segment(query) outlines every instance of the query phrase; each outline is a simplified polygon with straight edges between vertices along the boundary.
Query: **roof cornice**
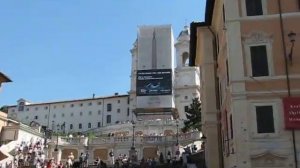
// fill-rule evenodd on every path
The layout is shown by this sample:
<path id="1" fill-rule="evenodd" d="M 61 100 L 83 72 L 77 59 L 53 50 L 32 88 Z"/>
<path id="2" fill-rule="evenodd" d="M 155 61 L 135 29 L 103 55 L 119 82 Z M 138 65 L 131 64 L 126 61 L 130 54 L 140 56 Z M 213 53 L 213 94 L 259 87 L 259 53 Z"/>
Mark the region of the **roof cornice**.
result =
<path id="1" fill-rule="evenodd" d="M 9 77 L 4 74 L 5 73 L 0 72 L 0 77 L 4 79 L 5 81 L 2 82 L 12 82 L 12 81 Z"/>
<path id="2" fill-rule="evenodd" d="M 196 52 L 197 34 L 197 27 L 207 27 L 211 25 L 212 21 L 214 8 L 215 2 L 215 0 L 206 0 L 205 17 L 205 21 L 203 22 L 192 22 L 190 25 L 190 59 L 189 66 L 195 66 Z"/>

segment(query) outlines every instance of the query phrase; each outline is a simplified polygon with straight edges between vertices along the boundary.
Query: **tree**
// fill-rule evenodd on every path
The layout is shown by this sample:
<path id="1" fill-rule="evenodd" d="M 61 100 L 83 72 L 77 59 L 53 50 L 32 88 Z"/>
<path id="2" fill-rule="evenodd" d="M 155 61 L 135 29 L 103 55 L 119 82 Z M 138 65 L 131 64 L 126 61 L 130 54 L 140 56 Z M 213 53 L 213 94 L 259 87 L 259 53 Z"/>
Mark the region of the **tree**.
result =
<path id="1" fill-rule="evenodd" d="M 96 136 L 94 132 L 89 132 L 87 135 L 89 139 L 97 138 L 96 137 Z"/>
<path id="2" fill-rule="evenodd" d="M 8 106 L 5 105 L 1 107 L 0 110 L 0 111 L 5 112 L 7 113 L 8 111 Z"/>
<path id="3" fill-rule="evenodd" d="M 192 102 L 186 111 L 186 115 L 187 119 L 188 120 L 184 121 L 184 127 L 182 129 L 183 132 L 186 132 L 192 129 L 198 129 L 196 130 L 201 131 L 201 125 L 202 127 L 201 120 L 201 104 L 199 100 L 199 98 L 194 98 L 192 101 Z"/>

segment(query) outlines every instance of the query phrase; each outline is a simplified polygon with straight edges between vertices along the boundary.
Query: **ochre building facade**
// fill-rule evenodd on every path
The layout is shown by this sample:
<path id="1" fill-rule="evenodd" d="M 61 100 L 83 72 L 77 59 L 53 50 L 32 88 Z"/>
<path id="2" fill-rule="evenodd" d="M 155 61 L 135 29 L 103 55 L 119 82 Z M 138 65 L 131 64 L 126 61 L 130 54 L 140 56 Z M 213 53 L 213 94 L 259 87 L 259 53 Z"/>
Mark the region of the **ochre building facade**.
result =
<path id="1" fill-rule="evenodd" d="M 203 106 L 203 131 L 207 139 L 205 150 L 206 154 L 206 163 L 208 167 L 245 168 L 272 167 L 299 167 L 300 153 L 299 113 L 300 81 L 300 11 L 300 2 L 296 0 L 217 0 L 207 1 L 205 21 L 191 24 L 191 58 L 190 65 L 200 66 L 201 78 L 201 99 Z M 292 127 L 287 125 L 292 123 Z"/>

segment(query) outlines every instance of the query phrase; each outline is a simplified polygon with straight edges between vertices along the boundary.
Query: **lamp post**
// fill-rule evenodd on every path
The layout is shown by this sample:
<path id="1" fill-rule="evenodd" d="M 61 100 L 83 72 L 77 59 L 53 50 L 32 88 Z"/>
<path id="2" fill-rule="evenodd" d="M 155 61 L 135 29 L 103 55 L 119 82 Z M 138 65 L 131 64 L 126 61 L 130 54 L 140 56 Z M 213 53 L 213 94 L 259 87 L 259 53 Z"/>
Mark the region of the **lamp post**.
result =
<path id="1" fill-rule="evenodd" d="M 52 131 L 54 131 L 54 120 L 52 120 Z"/>
<path id="2" fill-rule="evenodd" d="M 179 147 L 179 128 L 178 130 L 179 127 L 178 120 L 176 120 L 176 126 L 177 130 L 176 135 L 176 150 L 175 154 L 177 158 L 178 161 L 179 159 L 180 152 Z"/>
<path id="3" fill-rule="evenodd" d="M 296 32 L 295 34 L 292 30 L 288 35 L 288 37 L 291 43 L 291 47 L 290 52 L 288 56 L 290 61 L 291 66 L 292 64 L 292 60 L 294 45 L 296 36 Z"/>
<path id="4" fill-rule="evenodd" d="M 289 40 L 291 44 L 291 47 L 290 52 L 288 56 L 289 57 L 290 65 L 292 65 L 292 60 L 293 54 L 294 44 L 296 40 L 295 37 L 296 39 L 296 32 L 295 34 L 292 30 L 288 35 Z M 294 153 L 295 167 L 298 168 L 298 164 L 297 153 L 296 144 L 295 135 L 295 131 L 296 130 L 292 129 L 292 135 L 293 149 Z M 288 95 L 289 97 L 291 96 L 290 89 L 290 85 L 288 88 Z M 287 75 L 288 81 L 289 81 L 289 77 Z M 291 82 L 289 82 L 287 82 L 289 83 Z"/>
<path id="5" fill-rule="evenodd" d="M 50 137 L 51 139 L 52 134 L 51 136 L 52 132 L 52 130 L 50 130 L 47 126 L 44 133 L 44 152 L 47 158 L 48 156 L 48 152 L 47 152 L 48 150 L 48 146 L 47 142 Z"/>
<path id="6" fill-rule="evenodd" d="M 202 167 L 205 168 L 206 168 L 206 163 L 205 154 L 206 156 L 205 144 L 207 139 L 205 135 L 202 135 L 200 139 L 202 142 L 201 148 L 203 151 L 203 163 Z"/>
<path id="7" fill-rule="evenodd" d="M 132 145 L 130 151 L 129 149 L 129 153 L 132 163 L 132 164 L 136 164 L 137 160 L 137 151 L 135 149 L 135 123 L 132 119 L 133 136 L 132 134 Z"/>
<path id="8" fill-rule="evenodd" d="M 57 133 L 56 131 L 57 137 L 56 146 L 54 150 L 55 151 L 57 152 L 58 150 L 58 138 L 59 134 L 58 136 L 60 124 L 57 124 Z"/>
<path id="9" fill-rule="evenodd" d="M 202 142 L 206 143 L 206 139 L 207 139 L 205 135 L 202 135 L 200 139 Z M 203 150 L 205 149 L 204 147 Z"/>
<path id="10" fill-rule="evenodd" d="M 131 149 L 133 149 L 134 151 L 135 147 L 135 123 L 136 122 L 132 121 L 133 133 L 132 137 L 133 135 L 132 139 L 132 145 Z"/>
<path id="11" fill-rule="evenodd" d="M 178 131 L 179 133 L 178 128 L 179 124 L 178 126 L 178 120 L 176 120 L 177 133 L 176 134 L 176 146 L 179 146 L 179 136 Z"/>
<path id="12" fill-rule="evenodd" d="M 44 131 L 44 148 L 46 148 L 47 140 L 49 134 L 48 133 L 48 127 L 46 127 Z"/>
<path id="13" fill-rule="evenodd" d="M 61 127 L 63 134 L 64 136 L 65 134 L 65 123 L 64 121 Z"/>

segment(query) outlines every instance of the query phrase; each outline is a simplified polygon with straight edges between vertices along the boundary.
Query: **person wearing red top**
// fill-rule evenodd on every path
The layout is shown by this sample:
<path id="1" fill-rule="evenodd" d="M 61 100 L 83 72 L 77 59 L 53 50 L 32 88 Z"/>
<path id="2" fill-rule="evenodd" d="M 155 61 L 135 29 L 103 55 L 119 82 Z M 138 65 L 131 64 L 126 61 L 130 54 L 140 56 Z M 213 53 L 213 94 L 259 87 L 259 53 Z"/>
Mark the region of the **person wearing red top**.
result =
<path id="1" fill-rule="evenodd" d="M 47 168 L 52 168 L 52 159 L 50 159 L 47 164 Z"/>
<path id="2" fill-rule="evenodd" d="M 58 168 L 64 168 L 64 166 L 62 162 L 60 162 L 58 166 Z"/>

